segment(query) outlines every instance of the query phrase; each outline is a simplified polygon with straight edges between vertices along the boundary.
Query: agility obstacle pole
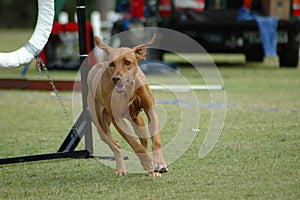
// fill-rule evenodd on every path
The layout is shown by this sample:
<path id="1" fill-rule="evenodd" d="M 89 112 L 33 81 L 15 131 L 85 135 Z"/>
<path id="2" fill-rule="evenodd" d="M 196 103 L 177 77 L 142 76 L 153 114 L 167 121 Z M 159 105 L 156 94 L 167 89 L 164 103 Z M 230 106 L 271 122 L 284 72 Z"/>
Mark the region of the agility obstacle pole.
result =
<path id="1" fill-rule="evenodd" d="M 35 155 L 5 158 L 0 159 L 0 164 L 7 164 L 54 159 L 65 158 L 92 158 L 93 151 L 92 128 L 92 121 L 90 117 L 87 105 L 87 95 L 88 91 L 87 80 L 89 69 L 87 61 L 88 54 L 86 44 L 86 7 L 85 0 L 77 0 L 77 14 L 78 24 L 79 46 L 79 50 L 81 66 L 80 70 L 81 74 L 82 100 L 82 105 L 83 109 L 82 112 L 65 139 L 59 148 L 57 152 L 54 153 Z M 29 42 L 20 49 L 15 52 L 9 53 L 0 53 L 0 64 L 2 67 L 9 68 L 17 67 L 30 61 L 39 54 L 43 47 L 41 44 L 37 45 L 40 39 L 44 40 L 49 37 L 48 33 L 50 24 L 52 25 L 54 13 L 54 0 L 38 0 L 39 4 L 38 20 L 35 32 Z M 83 136 L 85 139 L 85 150 L 75 150 Z M 97 158 L 104 159 L 114 159 L 108 156 L 97 157 Z M 44 26 L 49 27 L 45 33 L 41 33 L 41 29 L 44 30 Z M 17 61 L 13 63 L 10 59 L 15 59 L 16 57 Z M 45 19 L 43 18 L 52 18 L 50 19 Z M 38 34 L 44 35 L 42 37 Z M 44 44 L 45 45 L 47 41 Z"/>

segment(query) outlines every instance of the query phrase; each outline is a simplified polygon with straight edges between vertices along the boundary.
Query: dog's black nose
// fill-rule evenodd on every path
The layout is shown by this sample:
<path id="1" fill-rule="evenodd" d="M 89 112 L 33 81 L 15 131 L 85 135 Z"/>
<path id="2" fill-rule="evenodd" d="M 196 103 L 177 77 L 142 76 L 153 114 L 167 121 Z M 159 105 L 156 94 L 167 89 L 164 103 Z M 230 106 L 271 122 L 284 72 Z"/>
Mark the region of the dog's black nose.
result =
<path id="1" fill-rule="evenodd" d="M 112 79 L 115 85 L 119 80 L 121 80 L 121 77 L 119 76 L 113 76 Z"/>

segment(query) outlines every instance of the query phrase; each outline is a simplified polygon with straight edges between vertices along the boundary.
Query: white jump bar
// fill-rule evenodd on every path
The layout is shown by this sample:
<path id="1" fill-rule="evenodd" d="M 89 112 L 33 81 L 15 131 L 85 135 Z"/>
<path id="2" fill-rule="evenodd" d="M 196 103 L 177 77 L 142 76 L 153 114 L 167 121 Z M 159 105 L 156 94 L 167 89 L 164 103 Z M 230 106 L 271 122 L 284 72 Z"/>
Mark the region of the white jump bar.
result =
<path id="1" fill-rule="evenodd" d="M 192 90 L 223 90 L 224 88 L 224 86 L 220 85 L 150 85 L 150 87 L 152 90 L 156 90 L 163 91 L 167 90 L 179 92 L 186 92 Z"/>

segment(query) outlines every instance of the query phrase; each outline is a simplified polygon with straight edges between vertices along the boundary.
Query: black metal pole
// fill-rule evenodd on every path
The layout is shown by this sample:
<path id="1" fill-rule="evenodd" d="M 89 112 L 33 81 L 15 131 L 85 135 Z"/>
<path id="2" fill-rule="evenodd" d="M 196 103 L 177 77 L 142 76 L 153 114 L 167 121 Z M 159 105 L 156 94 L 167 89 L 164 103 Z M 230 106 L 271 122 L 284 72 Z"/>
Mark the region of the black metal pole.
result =
<path id="1" fill-rule="evenodd" d="M 80 62 L 83 63 L 84 61 L 88 56 L 88 54 L 86 42 L 86 17 L 85 8 L 86 10 L 85 0 L 77 0 L 77 8 L 76 6 L 77 12 L 78 29 L 79 37 L 79 44 Z"/>
<path id="2" fill-rule="evenodd" d="M 84 110 L 87 106 L 87 102 L 86 99 L 88 87 L 87 89 L 87 77 L 89 69 L 88 68 L 88 61 L 87 63 L 88 54 L 86 42 L 86 19 L 85 8 L 86 8 L 85 4 L 85 0 L 77 0 L 77 15 L 78 24 L 79 44 L 79 53 L 81 66 L 80 71 L 81 69 L 81 78 L 82 90 L 83 96 L 82 94 L 83 105 L 82 105 Z"/>
<path id="3" fill-rule="evenodd" d="M 87 77 L 89 72 L 88 59 L 87 43 L 86 30 L 86 5 L 85 0 L 77 0 L 77 17 L 78 23 L 79 45 L 79 50 L 81 66 L 80 70 L 81 74 L 82 99 L 83 112 L 88 114 L 87 99 L 88 92 Z M 93 154 L 93 148 L 92 131 L 91 120 L 87 114 L 86 116 L 87 118 L 86 131 L 84 135 L 85 137 L 85 145 L 88 151 L 92 154 Z"/>

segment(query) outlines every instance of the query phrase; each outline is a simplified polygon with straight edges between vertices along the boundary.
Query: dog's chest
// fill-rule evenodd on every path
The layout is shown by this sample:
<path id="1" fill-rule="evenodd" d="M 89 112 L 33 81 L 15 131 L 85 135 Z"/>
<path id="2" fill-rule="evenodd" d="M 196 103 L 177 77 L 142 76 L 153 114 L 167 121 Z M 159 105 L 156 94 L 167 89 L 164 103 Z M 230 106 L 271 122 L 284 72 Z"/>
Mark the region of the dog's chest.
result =
<path id="1" fill-rule="evenodd" d="M 113 92 L 111 96 L 111 104 L 109 109 L 111 109 L 112 113 L 114 118 L 117 118 L 122 117 L 135 119 L 142 110 L 142 101 L 140 97 L 133 94 L 134 95 L 129 96 L 128 94 L 124 93 L 121 94 Z"/>

